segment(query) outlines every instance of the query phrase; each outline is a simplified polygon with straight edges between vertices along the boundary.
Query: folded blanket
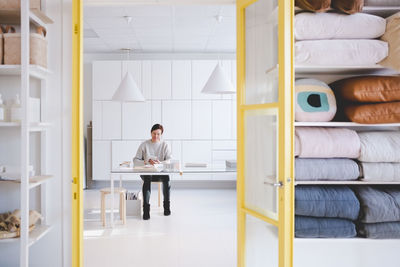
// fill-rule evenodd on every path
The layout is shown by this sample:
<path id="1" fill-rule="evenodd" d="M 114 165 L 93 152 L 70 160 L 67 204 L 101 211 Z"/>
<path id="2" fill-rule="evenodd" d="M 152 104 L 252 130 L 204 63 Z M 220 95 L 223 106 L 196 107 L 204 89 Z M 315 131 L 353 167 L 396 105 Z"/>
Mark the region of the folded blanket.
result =
<path id="1" fill-rule="evenodd" d="M 308 127 L 296 127 L 295 131 L 296 137 L 295 142 L 296 150 L 300 158 L 355 158 L 359 157 L 360 149 L 360 141 L 356 132 L 350 129 L 338 128 Z"/>
<path id="2" fill-rule="evenodd" d="M 358 159 L 363 162 L 400 162 L 400 131 L 377 131 L 375 132 L 359 132 L 358 134 L 360 138 L 361 146 L 360 155 Z"/>
<path id="3" fill-rule="evenodd" d="M 295 179 L 298 181 L 333 180 L 357 180 L 360 174 L 359 168 L 358 164 L 354 161 L 350 159 L 312 159 L 296 158 L 295 161 Z"/>
<path id="4" fill-rule="evenodd" d="M 340 13 L 317 13 L 303 12 L 295 15 L 295 27 L 294 32 L 296 40 L 310 40 L 333 39 L 371 39 L 378 38 L 385 33 L 386 25 L 386 21 L 384 18 L 377 16 L 363 13 L 359 13 L 351 15 L 348 15 Z"/>
<path id="5" fill-rule="evenodd" d="M 354 40 L 323 40 L 299 41 L 295 43 L 295 63 L 299 65 L 335 66 L 370 66 L 376 64 L 388 56 L 388 45 L 386 42 L 378 40 L 352 39 Z"/>
<path id="6" fill-rule="evenodd" d="M 376 223 L 366 224 L 362 223 L 359 225 L 357 227 L 358 234 L 363 237 L 369 238 L 380 239 L 391 239 L 400 238 L 400 222 L 385 222 L 383 223 Z"/>
<path id="7" fill-rule="evenodd" d="M 370 223 L 389 222 L 400 221 L 400 187 L 380 187 L 360 186 L 355 188 L 356 193 L 360 202 L 361 208 L 360 216 L 359 221 L 365 223 Z"/>
<path id="8" fill-rule="evenodd" d="M 373 163 L 361 162 L 363 176 L 362 174 L 362 180 L 369 181 L 396 181 L 400 182 L 400 163 Z"/>
<path id="9" fill-rule="evenodd" d="M 348 186 L 297 186 L 295 192 L 295 214 L 297 215 L 319 217 L 341 218 L 355 220 L 358 218 L 360 208 L 360 204 L 353 191 Z"/>
<path id="10" fill-rule="evenodd" d="M 355 226 L 353 222 L 349 220 L 334 218 L 319 218 L 313 217 L 295 216 L 295 236 L 303 238 L 348 238 L 356 236 L 356 230 Z"/>

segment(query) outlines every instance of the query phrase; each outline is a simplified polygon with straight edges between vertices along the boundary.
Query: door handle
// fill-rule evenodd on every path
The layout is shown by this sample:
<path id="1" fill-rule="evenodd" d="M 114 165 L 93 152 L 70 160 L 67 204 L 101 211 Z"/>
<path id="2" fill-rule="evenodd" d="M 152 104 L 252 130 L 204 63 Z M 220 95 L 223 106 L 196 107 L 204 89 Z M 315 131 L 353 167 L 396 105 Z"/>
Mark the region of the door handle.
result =
<path id="1" fill-rule="evenodd" d="M 275 187 L 282 187 L 283 185 L 283 183 L 281 181 L 277 182 L 275 182 L 276 178 L 275 176 L 267 176 L 266 178 L 268 179 L 264 180 L 264 185 L 271 185 Z"/>

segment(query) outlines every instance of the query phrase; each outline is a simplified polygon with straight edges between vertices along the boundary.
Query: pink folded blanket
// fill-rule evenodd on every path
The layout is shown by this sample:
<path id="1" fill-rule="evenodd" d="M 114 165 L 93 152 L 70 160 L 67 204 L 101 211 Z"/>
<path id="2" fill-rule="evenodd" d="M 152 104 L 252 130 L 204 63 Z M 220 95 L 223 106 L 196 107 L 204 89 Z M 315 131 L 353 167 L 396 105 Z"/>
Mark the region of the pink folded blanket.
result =
<path id="1" fill-rule="evenodd" d="M 296 135 L 295 142 L 295 154 L 302 158 L 358 158 L 360 154 L 360 140 L 356 131 L 348 129 L 342 128 L 306 127 L 296 127 L 295 131 Z"/>

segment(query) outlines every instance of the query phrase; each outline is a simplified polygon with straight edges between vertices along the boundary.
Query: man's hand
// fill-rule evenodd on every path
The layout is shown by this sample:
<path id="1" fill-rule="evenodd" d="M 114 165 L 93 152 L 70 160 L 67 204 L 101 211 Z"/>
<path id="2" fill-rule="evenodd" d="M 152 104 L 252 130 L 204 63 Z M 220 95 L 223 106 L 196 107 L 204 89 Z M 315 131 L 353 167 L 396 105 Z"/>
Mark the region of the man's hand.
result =
<path id="1" fill-rule="evenodd" d="M 160 161 L 159 160 L 155 160 L 151 159 L 150 158 L 149 163 L 152 165 L 160 163 Z"/>

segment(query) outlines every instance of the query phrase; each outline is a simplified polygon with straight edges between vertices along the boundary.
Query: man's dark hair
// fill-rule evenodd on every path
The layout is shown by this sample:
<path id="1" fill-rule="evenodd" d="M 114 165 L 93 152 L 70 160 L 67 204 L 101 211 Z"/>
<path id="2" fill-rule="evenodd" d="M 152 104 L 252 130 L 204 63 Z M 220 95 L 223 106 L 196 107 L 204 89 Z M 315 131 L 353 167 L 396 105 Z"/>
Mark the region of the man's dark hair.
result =
<path id="1" fill-rule="evenodd" d="M 160 124 L 156 124 L 152 126 L 151 131 L 152 133 L 155 129 L 156 130 L 160 129 L 162 133 L 162 135 L 164 130 L 162 125 Z"/>

